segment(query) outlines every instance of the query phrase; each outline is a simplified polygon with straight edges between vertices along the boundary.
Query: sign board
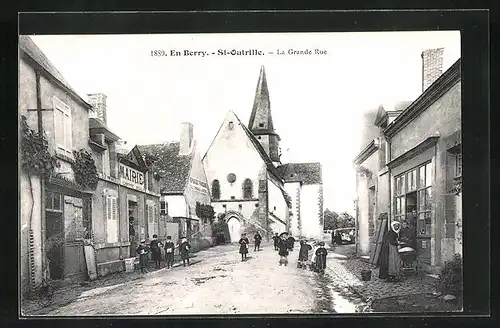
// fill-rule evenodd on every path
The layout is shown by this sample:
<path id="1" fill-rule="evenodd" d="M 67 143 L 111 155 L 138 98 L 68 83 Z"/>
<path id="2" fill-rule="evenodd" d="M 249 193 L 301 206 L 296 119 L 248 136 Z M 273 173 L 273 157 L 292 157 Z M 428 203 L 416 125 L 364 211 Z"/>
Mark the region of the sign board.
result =
<path id="1" fill-rule="evenodd" d="M 119 175 L 120 181 L 123 185 L 131 187 L 137 189 L 144 190 L 145 186 L 145 177 L 144 173 L 129 167 L 121 163 L 119 165 Z"/>
<path id="2" fill-rule="evenodd" d="M 208 193 L 208 184 L 200 180 L 190 177 L 189 178 L 189 183 L 193 189 L 201 193 L 209 194 Z"/>

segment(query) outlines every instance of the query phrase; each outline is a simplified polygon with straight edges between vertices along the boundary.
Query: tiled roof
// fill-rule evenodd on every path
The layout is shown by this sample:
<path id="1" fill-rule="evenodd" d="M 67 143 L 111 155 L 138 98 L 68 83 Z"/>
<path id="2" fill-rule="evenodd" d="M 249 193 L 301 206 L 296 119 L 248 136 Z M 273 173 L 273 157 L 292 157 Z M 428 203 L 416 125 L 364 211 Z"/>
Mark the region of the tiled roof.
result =
<path id="1" fill-rule="evenodd" d="M 284 178 L 285 182 L 300 182 L 304 184 L 322 184 L 322 172 L 320 163 L 290 163 L 279 166 L 277 168 L 283 178 Z"/>
<path id="2" fill-rule="evenodd" d="M 142 145 L 137 146 L 142 155 L 146 157 L 145 161 L 147 165 L 150 165 L 150 171 L 159 176 L 159 185 L 161 193 L 183 193 L 188 179 L 192 161 L 192 154 L 188 155 L 179 155 L 180 146 L 179 142 L 173 142 L 171 143 L 162 144 Z"/>
<path id="3" fill-rule="evenodd" d="M 64 78 L 62 75 L 55 67 L 40 49 L 29 36 L 23 35 L 19 35 L 19 48 L 27 54 L 32 59 L 45 70 L 56 79 L 65 87 L 70 91 L 82 101 L 85 102 L 90 108 L 90 105 L 83 99 L 77 93 Z"/>

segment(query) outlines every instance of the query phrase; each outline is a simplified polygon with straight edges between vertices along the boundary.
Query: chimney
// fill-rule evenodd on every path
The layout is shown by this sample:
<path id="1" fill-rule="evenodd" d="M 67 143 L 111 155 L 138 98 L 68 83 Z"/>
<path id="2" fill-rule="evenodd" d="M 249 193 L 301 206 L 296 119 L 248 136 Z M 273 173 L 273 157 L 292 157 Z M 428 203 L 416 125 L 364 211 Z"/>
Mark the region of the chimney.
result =
<path id="1" fill-rule="evenodd" d="M 444 48 L 439 48 L 435 49 L 430 49 L 423 51 L 421 55 L 422 61 L 422 93 L 433 83 L 440 77 L 443 72 L 443 58 Z"/>
<path id="2" fill-rule="evenodd" d="M 107 125 L 107 121 L 106 104 L 107 97 L 105 94 L 101 93 L 95 93 L 93 94 L 88 94 L 89 99 L 89 103 L 92 105 L 94 113 L 90 113 L 88 117 L 95 117 L 102 121 L 103 123 Z"/>
<path id="3" fill-rule="evenodd" d="M 187 122 L 182 122 L 184 123 L 181 123 L 180 146 L 179 153 L 180 155 L 184 155 L 189 153 L 193 142 L 193 126 L 191 123 Z"/>

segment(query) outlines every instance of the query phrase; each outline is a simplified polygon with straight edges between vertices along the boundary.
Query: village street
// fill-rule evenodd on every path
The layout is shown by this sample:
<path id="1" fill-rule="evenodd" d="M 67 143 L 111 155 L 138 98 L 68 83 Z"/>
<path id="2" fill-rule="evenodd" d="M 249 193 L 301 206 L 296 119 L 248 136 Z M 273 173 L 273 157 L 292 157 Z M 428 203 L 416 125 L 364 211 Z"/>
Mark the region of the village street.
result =
<path id="1" fill-rule="evenodd" d="M 65 316 L 126 315 L 175 315 L 190 314 L 317 313 L 354 312 L 363 305 L 360 298 L 346 288 L 331 271 L 322 276 L 309 270 L 296 269 L 297 250 L 293 251 L 289 257 L 290 262 L 287 267 L 279 267 L 278 257 L 271 244 L 264 244 L 260 252 L 254 252 L 252 247 L 247 261 L 242 263 L 236 245 L 226 245 L 214 247 L 196 254 L 190 267 L 178 266 L 170 270 L 162 269 L 142 275 L 136 273 L 125 275 L 125 281 L 100 287 L 90 288 L 82 288 L 82 292 L 67 304 L 56 305 L 31 313 L 36 315 Z"/>

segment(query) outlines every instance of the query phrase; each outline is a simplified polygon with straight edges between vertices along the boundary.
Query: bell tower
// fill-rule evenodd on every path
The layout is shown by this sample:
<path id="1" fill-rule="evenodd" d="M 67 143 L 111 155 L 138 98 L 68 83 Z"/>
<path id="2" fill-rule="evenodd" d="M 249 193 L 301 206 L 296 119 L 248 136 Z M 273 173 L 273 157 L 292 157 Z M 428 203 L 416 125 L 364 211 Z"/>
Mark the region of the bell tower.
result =
<path id="1" fill-rule="evenodd" d="M 280 139 L 279 135 L 275 132 L 272 119 L 270 101 L 266 75 L 264 66 L 261 66 L 261 68 L 256 90 L 254 102 L 248 126 L 249 130 L 254 134 L 270 158 L 274 163 L 280 163 L 280 152 L 279 145 Z"/>

